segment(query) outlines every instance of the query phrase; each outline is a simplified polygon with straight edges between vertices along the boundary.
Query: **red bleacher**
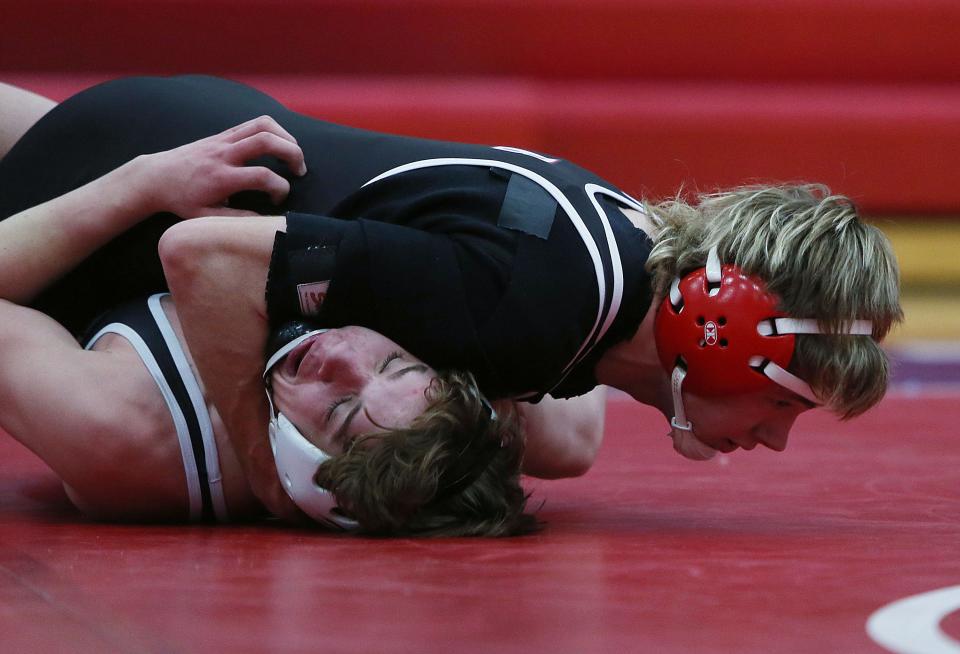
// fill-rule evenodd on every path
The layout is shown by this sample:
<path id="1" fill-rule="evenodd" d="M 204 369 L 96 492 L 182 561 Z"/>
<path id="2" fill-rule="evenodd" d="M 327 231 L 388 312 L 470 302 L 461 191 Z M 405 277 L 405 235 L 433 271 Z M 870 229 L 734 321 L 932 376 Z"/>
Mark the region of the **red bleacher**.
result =
<path id="1" fill-rule="evenodd" d="M 131 0 L 0 0 L 0 15 L 6 28 L 0 43 L 0 78 L 61 98 L 91 82 L 118 74 L 197 72 L 216 73 L 251 82 L 299 110 L 333 120 L 390 131 L 533 148 L 573 159 L 637 194 L 669 195 L 681 184 L 701 189 L 765 180 L 816 180 L 855 197 L 870 212 L 950 213 L 960 211 L 960 186 L 954 182 L 960 127 L 960 5 L 952 0 L 601 0 Z"/>

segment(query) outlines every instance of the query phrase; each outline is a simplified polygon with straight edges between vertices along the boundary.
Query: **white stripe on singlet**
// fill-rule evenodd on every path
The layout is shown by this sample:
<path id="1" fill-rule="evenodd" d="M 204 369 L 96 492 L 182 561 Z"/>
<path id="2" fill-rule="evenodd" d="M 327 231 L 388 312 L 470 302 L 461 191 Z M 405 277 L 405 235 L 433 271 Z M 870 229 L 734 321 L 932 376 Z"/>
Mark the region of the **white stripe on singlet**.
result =
<path id="1" fill-rule="evenodd" d="M 91 349 L 102 336 L 109 333 L 117 334 L 124 338 L 132 345 L 156 383 L 170 412 L 176 431 L 184 466 L 189 502 L 189 520 L 198 522 L 202 517 L 203 503 L 198 470 L 188 427 L 180 406 L 149 347 L 140 335 L 127 325 L 120 323 L 110 323 L 97 332 L 86 345 L 85 349 Z"/>
<path id="2" fill-rule="evenodd" d="M 184 351 L 161 305 L 162 297 L 170 294 L 155 294 L 149 298 L 148 305 L 165 341 L 190 398 L 201 432 L 204 447 L 207 476 L 215 517 L 222 523 L 229 519 L 223 489 L 217 446 L 210 417 L 204 397 Z"/>
<path id="3" fill-rule="evenodd" d="M 523 176 L 537 184 L 553 197 L 570 220 L 581 239 L 593 264 L 599 299 L 596 318 L 590 331 L 573 357 L 562 369 L 561 379 L 565 378 L 579 361 L 586 357 L 599 339 L 597 335 L 600 331 L 603 324 L 608 325 L 617 316 L 613 306 L 605 310 L 607 287 L 601 254 L 587 226 L 571 202 L 557 186 L 547 179 L 535 172 L 517 165 L 496 160 L 465 158 L 438 158 L 411 162 L 398 166 L 384 172 L 365 183 L 363 188 L 395 175 L 426 168 L 445 166 L 476 166 L 502 169 Z M 599 211 L 599 216 L 609 243 L 613 236 L 604 212 Z M 611 259 L 611 265 L 614 269 L 614 277 L 623 278 L 618 255 L 615 261 Z M 599 186 L 591 184 L 593 194 L 602 190 L 614 197 L 623 197 Z M 617 309 L 619 309 L 619 298 L 617 298 Z M 517 397 L 522 398 L 526 394 L 522 394 Z M 609 316 L 609 320 L 603 320 Z"/>
<path id="4" fill-rule="evenodd" d="M 612 275 L 611 303 L 604 320 L 598 330 L 595 326 L 595 336 L 592 347 L 585 351 L 582 347 L 577 357 L 563 370 L 560 378 L 549 390 L 553 390 L 563 383 L 576 366 L 587 356 L 594 346 L 600 342 L 618 315 L 622 300 L 624 284 L 624 276 L 622 263 L 617 242 L 612 230 L 608 216 L 601 206 L 597 199 L 598 194 L 610 197 L 629 207 L 642 211 L 642 206 L 633 199 L 596 184 L 591 183 L 585 185 L 584 190 L 596 211 L 600 220 L 608 246 Z"/>

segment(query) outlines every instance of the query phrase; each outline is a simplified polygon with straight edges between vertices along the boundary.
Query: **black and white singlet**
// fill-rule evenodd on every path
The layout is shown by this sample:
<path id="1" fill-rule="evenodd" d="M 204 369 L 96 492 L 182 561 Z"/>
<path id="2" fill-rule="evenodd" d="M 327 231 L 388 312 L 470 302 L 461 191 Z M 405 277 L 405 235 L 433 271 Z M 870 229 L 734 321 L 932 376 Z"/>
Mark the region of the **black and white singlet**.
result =
<path id="1" fill-rule="evenodd" d="M 89 350 L 106 334 L 118 334 L 132 345 L 156 383 L 170 412 L 175 427 L 184 466 L 189 500 L 189 517 L 191 521 L 227 521 L 228 515 L 222 486 L 218 454 L 211 420 L 202 392 L 181 345 L 161 305 L 161 300 L 166 294 L 155 294 L 146 299 L 129 302 L 107 312 L 92 324 L 83 343 L 84 347 Z"/>
<path id="2" fill-rule="evenodd" d="M 216 133 L 266 113 L 291 133 L 302 147 L 309 173 L 293 178 L 282 163 L 269 157 L 251 163 L 269 167 L 290 179 L 290 195 L 277 207 L 263 193 L 241 193 L 229 199 L 232 207 L 286 216 L 290 247 L 271 264 L 268 309 L 273 326 L 305 317 L 324 327 L 360 325 L 377 330 L 435 368 L 469 369 L 488 396 L 535 400 L 546 393 L 564 398 L 585 393 L 598 384 L 593 371 L 604 352 L 634 335 L 653 298 L 645 265 L 653 242 L 624 215 L 623 209 L 643 210 L 641 204 L 604 179 L 566 160 L 512 147 L 456 143 L 396 136 L 332 124 L 293 112 L 265 94 L 238 83 L 210 76 L 118 79 L 81 92 L 50 111 L 0 161 L 0 219 L 71 190 L 142 154 L 167 150 Z M 162 214 L 147 219 L 106 245 L 42 294 L 32 305 L 77 334 L 104 309 L 166 288 L 156 242 L 175 218 Z M 281 273 L 304 262 L 312 268 L 307 275 Z M 322 297 L 322 308 L 310 313 L 302 307 Z"/>

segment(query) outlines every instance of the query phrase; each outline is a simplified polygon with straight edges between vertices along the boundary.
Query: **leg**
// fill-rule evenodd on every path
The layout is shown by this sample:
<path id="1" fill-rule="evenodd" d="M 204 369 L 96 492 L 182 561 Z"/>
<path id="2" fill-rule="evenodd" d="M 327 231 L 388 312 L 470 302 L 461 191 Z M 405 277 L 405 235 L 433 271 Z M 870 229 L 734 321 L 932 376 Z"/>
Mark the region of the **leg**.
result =
<path id="1" fill-rule="evenodd" d="M 2 83 L 0 83 L 0 159 L 2 159 L 17 141 L 44 115 L 57 104 L 51 100 L 23 89 Z"/>

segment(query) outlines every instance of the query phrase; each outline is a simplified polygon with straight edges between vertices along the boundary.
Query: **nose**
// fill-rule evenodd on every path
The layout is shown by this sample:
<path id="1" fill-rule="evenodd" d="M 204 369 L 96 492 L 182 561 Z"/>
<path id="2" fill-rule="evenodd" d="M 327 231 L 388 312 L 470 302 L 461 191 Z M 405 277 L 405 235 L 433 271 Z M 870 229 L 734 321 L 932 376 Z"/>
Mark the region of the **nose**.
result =
<path id="1" fill-rule="evenodd" d="M 784 424 L 769 425 L 762 429 L 758 430 L 757 439 L 761 444 L 770 449 L 778 452 L 782 452 L 786 449 L 788 441 L 789 432 L 793 422 Z"/>
<path id="2" fill-rule="evenodd" d="M 320 380 L 326 383 L 349 387 L 361 384 L 365 378 L 365 373 L 359 362 L 355 352 L 345 342 L 332 345 L 323 351 L 323 358 L 318 376 Z"/>

